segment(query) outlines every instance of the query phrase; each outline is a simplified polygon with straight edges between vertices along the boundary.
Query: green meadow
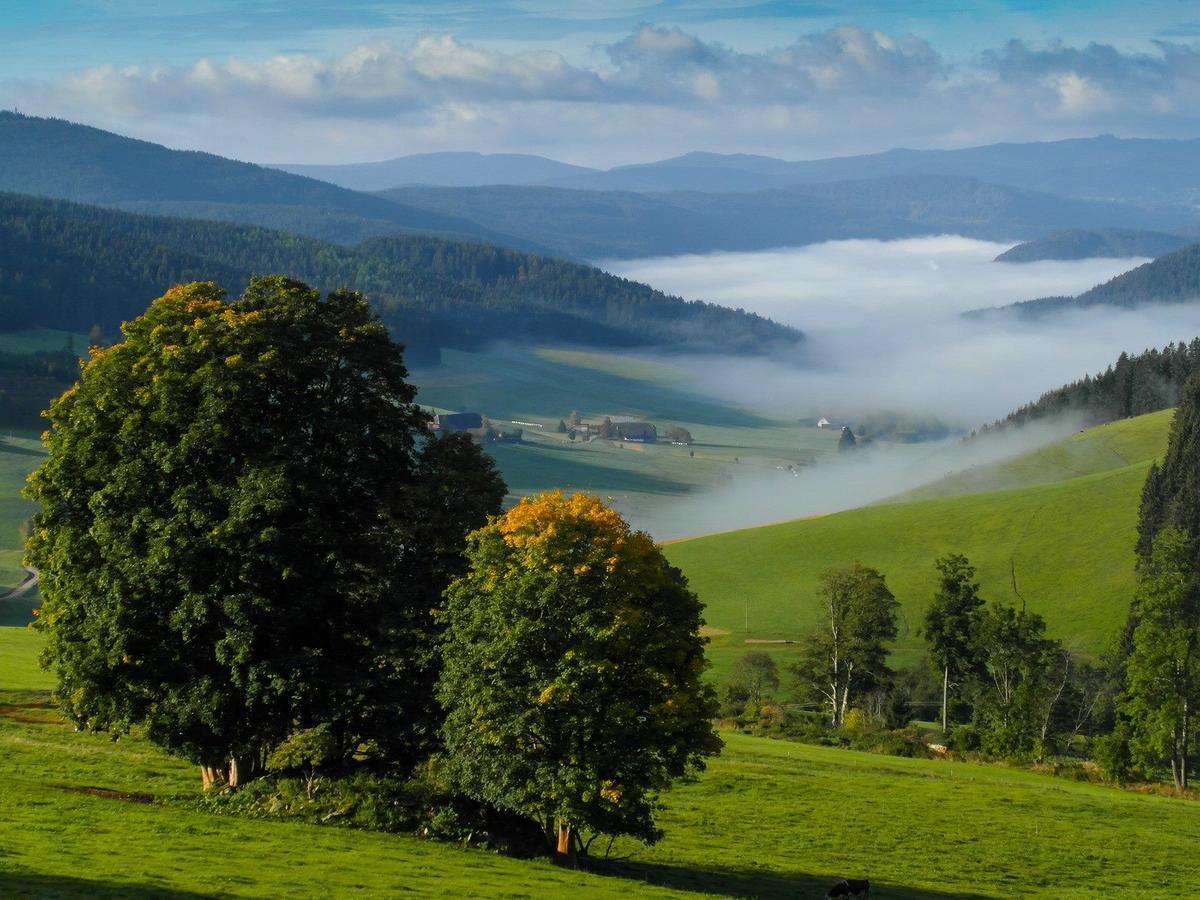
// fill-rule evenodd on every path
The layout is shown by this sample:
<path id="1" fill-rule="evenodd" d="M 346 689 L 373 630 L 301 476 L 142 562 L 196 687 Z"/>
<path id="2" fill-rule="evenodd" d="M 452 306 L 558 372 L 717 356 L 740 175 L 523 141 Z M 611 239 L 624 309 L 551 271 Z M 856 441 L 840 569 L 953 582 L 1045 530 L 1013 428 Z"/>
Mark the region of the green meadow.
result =
<path id="1" fill-rule="evenodd" d="M 873 898 L 1058 896 L 1187 896 L 1200 890 L 1192 849 L 1200 818 L 1200 804 L 996 766 L 887 757 L 727 733 L 724 752 L 698 779 L 668 792 L 661 822 L 668 836 L 654 848 L 621 842 L 612 849 L 615 859 L 582 873 L 410 837 L 270 819 L 233 818 L 203 811 L 194 802 L 200 783 L 195 769 L 137 739 L 78 733 L 58 717 L 50 698 L 48 677 L 34 664 L 40 637 L 26 628 L 0 627 L 0 893 L 8 896 L 103 897 L 394 896 L 398 894 L 521 897 L 719 896 L 818 897 L 840 877 L 870 877 Z"/>
<path id="2" fill-rule="evenodd" d="M 817 623 L 818 577 L 824 568 L 858 561 L 882 570 L 902 607 L 901 632 L 894 651 L 898 663 L 910 664 L 925 651 L 918 629 L 935 587 L 934 559 L 948 553 L 964 553 L 976 567 L 985 599 L 1026 606 L 1045 617 L 1049 632 L 1074 651 L 1089 655 L 1101 652 L 1123 624 L 1134 587 L 1134 545 L 1139 498 L 1149 464 L 1164 451 L 1172 412 L 1165 411 L 1092 429 L 1016 459 L 950 478 L 920 491 L 929 498 L 886 503 L 826 516 L 674 542 L 666 547 L 669 558 L 684 571 L 706 605 L 706 620 L 714 631 L 710 655 L 719 676 L 748 647 L 745 640 L 796 640 Z M 789 655 L 792 644 L 767 644 L 753 647 Z"/>

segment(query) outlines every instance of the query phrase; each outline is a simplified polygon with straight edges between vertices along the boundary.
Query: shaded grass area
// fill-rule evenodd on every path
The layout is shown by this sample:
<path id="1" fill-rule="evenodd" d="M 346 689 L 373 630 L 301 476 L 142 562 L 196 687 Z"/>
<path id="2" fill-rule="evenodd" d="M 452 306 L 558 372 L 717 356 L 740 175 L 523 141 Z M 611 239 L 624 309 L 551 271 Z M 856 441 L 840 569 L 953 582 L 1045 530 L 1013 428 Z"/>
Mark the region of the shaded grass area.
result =
<path id="1" fill-rule="evenodd" d="M 666 364 L 655 366 L 617 354 L 512 349 L 477 352 L 444 350 L 442 366 L 414 371 L 413 382 L 419 386 L 419 402 L 448 409 L 485 411 L 495 416 L 563 418 L 573 409 L 583 414 L 625 413 L 659 420 L 738 428 L 758 428 L 779 424 L 774 420 L 748 410 L 704 398 L 685 389 Z"/>
<path id="2" fill-rule="evenodd" d="M 15 331 L 0 331 L 0 352 L 11 353 L 21 353 L 58 352 L 70 348 L 80 355 L 86 355 L 88 344 L 88 335 L 81 333 L 70 333 L 66 331 L 44 328 L 38 328 Z"/>
<path id="3" fill-rule="evenodd" d="M 49 678 L 31 666 L 41 637 L 25 629 L 0 629 L 0 879 L 8 895 L 85 897 L 298 896 L 393 896 L 399 893 L 515 897 L 573 896 L 590 897 L 706 895 L 773 898 L 818 897 L 840 877 L 869 877 L 873 896 L 897 898 L 1156 895 L 1168 884 L 1175 897 L 1200 891 L 1200 874 L 1192 863 L 1192 836 L 1200 825 L 1200 804 L 1061 780 L 1020 770 L 941 761 L 899 759 L 726 733 L 726 749 L 701 777 L 668 793 L 661 822 L 668 837 L 653 849 L 621 841 L 613 850 L 622 860 L 595 864 L 595 872 L 574 872 L 406 837 L 275 820 L 220 817 L 183 804 L 199 787 L 194 769 L 137 739 L 81 734 L 62 723 L 48 700 Z"/>
<path id="4" fill-rule="evenodd" d="M 934 559 L 948 553 L 964 553 L 976 567 L 985 599 L 1022 604 L 1045 617 L 1049 631 L 1076 652 L 1100 653 L 1124 622 L 1134 587 L 1134 545 L 1139 498 L 1150 460 L 1164 445 L 1171 415 L 1162 413 L 1118 423 L 994 469 L 998 478 L 1017 478 L 1022 472 L 1064 471 L 1063 466 L 1099 469 L 1096 473 L 1004 491 L 884 504 L 816 518 L 686 540 L 667 545 L 667 556 L 686 573 L 705 604 L 708 624 L 730 633 L 713 640 L 710 653 L 718 679 L 747 649 L 767 649 L 788 656 L 794 646 L 746 646 L 746 637 L 799 639 L 816 624 L 818 612 L 818 575 L 824 568 L 858 561 L 880 569 L 900 602 L 902 614 L 895 663 L 908 665 L 925 652 L 918 630 L 936 584 Z M 1123 454 L 1114 468 L 1109 447 Z"/>

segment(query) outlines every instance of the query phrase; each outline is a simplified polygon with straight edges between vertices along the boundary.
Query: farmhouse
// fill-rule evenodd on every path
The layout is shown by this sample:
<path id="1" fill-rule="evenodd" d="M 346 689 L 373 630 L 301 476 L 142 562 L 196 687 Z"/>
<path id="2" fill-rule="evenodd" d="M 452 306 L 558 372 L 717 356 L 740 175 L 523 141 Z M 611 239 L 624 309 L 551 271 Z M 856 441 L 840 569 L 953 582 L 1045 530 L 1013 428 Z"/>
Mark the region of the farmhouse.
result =
<path id="1" fill-rule="evenodd" d="M 455 413 L 438 414 L 434 416 L 432 430 L 440 432 L 444 434 L 482 428 L 482 416 L 478 413 L 461 412 Z"/>

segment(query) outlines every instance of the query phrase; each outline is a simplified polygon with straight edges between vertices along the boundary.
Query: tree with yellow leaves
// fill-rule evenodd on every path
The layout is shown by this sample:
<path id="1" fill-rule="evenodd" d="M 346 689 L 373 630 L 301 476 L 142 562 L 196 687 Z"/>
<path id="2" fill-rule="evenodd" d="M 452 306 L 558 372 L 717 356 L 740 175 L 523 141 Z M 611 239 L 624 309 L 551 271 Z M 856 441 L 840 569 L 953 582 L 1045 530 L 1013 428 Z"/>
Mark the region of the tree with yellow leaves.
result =
<path id="1" fill-rule="evenodd" d="M 568 863 L 598 835 L 630 835 L 653 843 L 662 834 L 653 821 L 659 793 L 676 779 L 703 768 L 705 758 L 719 752 L 720 743 L 711 726 L 717 709 L 714 691 L 702 678 L 704 667 L 701 604 L 647 533 L 632 531 L 620 515 L 593 496 L 555 492 L 527 499 L 468 538 L 469 571 L 448 588 L 443 614 L 446 630 L 439 695 L 447 711 L 444 733 L 450 772 L 460 790 L 478 800 L 530 817 L 545 829 L 549 847 Z"/>

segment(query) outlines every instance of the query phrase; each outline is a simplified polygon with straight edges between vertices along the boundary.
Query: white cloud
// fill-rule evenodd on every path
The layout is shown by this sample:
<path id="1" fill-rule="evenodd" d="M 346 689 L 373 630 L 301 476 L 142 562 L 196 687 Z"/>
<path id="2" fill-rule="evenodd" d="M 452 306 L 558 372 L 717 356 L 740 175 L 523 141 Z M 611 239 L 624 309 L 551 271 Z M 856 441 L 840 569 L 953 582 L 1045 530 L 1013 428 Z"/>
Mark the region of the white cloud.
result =
<path id="1" fill-rule="evenodd" d="M 334 57 L 292 52 L 261 59 L 207 57 L 187 66 L 95 66 L 49 82 L 10 82 L 0 85 L 0 101 L 36 113 L 64 115 L 166 142 L 267 160 L 351 161 L 435 149 L 525 150 L 608 166 L 693 149 L 763 152 L 798 158 L 871 150 L 893 145 L 954 146 L 998 140 L 1049 139 L 1107 131 L 1162 136 L 1193 136 L 1200 128 L 1200 52 L 1194 44 L 1158 42 L 1149 53 L 1130 53 L 1105 45 L 1037 47 L 1014 40 L 967 63 L 952 63 L 923 39 L 846 24 L 786 41 L 773 49 L 744 51 L 676 29 L 642 25 L 622 39 L 599 48 L 596 65 L 582 65 L 550 50 L 504 51 L 444 34 L 425 34 L 403 45 L 385 41 L 366 42 Z"/>

